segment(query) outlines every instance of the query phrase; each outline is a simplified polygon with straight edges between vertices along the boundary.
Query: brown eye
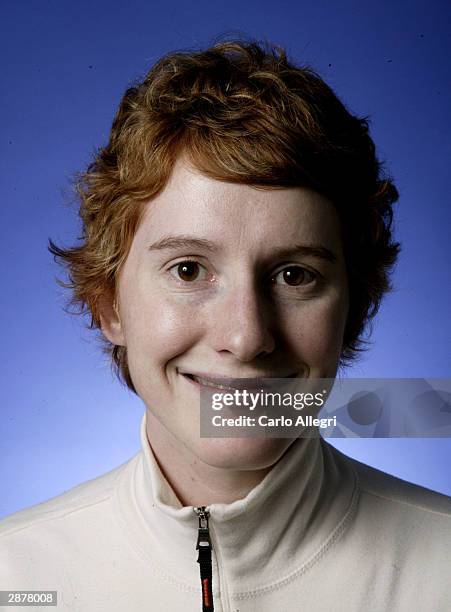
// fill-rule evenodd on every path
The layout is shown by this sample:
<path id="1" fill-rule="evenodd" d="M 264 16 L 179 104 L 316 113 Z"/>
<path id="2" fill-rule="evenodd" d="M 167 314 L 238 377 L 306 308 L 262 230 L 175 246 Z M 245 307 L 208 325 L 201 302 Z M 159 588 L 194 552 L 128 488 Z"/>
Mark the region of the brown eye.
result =
<path id="1" fill-rule="evenodd" d="M 315 279 L 314 274 L 308 270 L 299 266 L 289 266 L 278 273 L 273 277 L 272 282 L 275 283 L 277 278 L 282 278 L 284 283 L 291 286 L 298 286 L 302 284 L 307 284 L 311 282 Z"/>
<path id="2" fill-rule="evenodd" d="M 176 267 L 177 274 L 180 279 L 187 282 L 191 281 L 196 280 L 199 275 L 199 264 L 194 261 L 187 261 L 179 263 Z"/>

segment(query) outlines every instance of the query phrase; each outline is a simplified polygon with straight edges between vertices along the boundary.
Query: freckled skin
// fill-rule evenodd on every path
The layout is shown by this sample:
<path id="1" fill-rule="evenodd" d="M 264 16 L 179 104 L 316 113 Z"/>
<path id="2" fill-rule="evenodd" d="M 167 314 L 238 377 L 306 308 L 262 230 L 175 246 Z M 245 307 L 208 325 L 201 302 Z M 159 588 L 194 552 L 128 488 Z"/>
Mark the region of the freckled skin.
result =
<path id="1" fill-rule="evenodd" d="M 294 441 L 290 439 L 201 439 L 199 435 L 199 392 L 177 370 L 244 377 L 270 372 L 283 376 L 296 372 L 299 377 L 334 377 L 338 366 L 348 308 L 348 288 L 338 216 L 331 202 L 315 192 L 302 188 L 264 190 L 209 179 L 181 160 L 175 166 L 171 179 L 163 192 L 150 202 L 119 278 L 119 317 L 104 315 L 101 328 L 113 343 L 127 346 L 129 365 L 134 384 L 148 411 L 148 438 L 162 468 L 177 491 L 183 488 L 177 473 L 184 470 L 196 480 L 214 478 L 221 480 L 223 490 L 230 488 L 242 493 L 258 482 Z M 181 234 L 208 239 L 221 249 L 214 253 L 196 247 L 173 250 L 150 251 L 148 247 L 165 236 Z M 300 244 L 322 244 L 336 255 L 336 262 L 327 262 L 314 257 L 296 254 L 281 260 L 273 255 L 275 249 Z M 282 271 L 291 266 L 300 266 L 309 271 L 303 284 L 294 286 L 287 283 Z M 196 260 L 199 274 L 192 280 L 181 279 L 179 263 Z M 188 492 L 179 497 L 192 502 Z"/>

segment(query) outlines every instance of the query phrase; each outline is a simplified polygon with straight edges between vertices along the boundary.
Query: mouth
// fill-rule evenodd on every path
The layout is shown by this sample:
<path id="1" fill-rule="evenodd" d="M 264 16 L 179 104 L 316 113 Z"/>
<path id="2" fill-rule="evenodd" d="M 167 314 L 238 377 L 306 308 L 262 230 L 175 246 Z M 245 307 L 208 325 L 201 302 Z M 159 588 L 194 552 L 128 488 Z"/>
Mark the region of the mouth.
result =
<path id="1" fill-rule="evenodd" d="M 187 372 L 179 372 L 185 379 L 198 388 L 205 387 L 223 391 L 231 391 L 249 389 L 263 389 L 273 388 L 276 386 L 280 386 L 280 382 L 276 384 L 272 379 L 287 379 L 287 382 L 297 377 L 297 372 L 292 374 L 283 376 L 279 375 L 275 375 L 262 377 L 242 378 L 228 377 L 222 376 L 214 377 L 203 375 L 202 376 Z"/>

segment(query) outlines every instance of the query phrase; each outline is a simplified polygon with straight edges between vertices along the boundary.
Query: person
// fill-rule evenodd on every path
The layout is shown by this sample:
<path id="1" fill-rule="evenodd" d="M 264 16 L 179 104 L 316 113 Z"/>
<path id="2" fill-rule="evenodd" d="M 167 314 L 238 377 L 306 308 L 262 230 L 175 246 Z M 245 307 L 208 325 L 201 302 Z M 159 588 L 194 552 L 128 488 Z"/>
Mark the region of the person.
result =
<path id="1" fill-rule="evenodd" d="M 224 379 L 333 378 L 366 347 L 363 335 L 391 286 L 389 278 L 401 246 L 392 237 L 393 204 L 399 196 L 392 179 L 384 174 L 369 133 L 368 119 L 354 116 L 313 69 L 290 62 L 282 48 L 234 39 L 202 50 L 171 53 L 159 59 L 142 81 L 125 92 L 112 126 L 110 138 L 77 183 L 84 234 L 79 245 L 67 249 L 50 242 L 50 252 L 68 268 L 72 304 L 89 314 L 120 379 L 145 402 L 140 452 L 116 469 L 45 502 L 11 515 L 0 524 L 0 572 L 2 589 L 56 589 L 59 610 L 234 611 L 426 611 L 444 612 L 451 608 L 451 591 L 449 579 L 451 511 L 450 498 L 383 473 L 343 455 L 321 437 L 201 437 L 199 433 L 199 399 L 202 390 L 223 388 Z"/>

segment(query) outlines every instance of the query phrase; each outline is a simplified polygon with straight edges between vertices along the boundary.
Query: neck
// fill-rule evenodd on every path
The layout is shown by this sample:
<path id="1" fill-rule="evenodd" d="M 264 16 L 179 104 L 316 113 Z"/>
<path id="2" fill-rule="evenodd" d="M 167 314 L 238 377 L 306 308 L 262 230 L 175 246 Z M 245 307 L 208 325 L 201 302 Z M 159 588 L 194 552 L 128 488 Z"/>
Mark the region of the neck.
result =
<path id="1" fill-rule="evenodd" d="M 283 445 L 274 461 L 270 465 L 253 469 L 238 469 L 213 466 L 203 461 L 172 435 L 148 409 L 147 414 L 147 438 L 155 458 L 162 473 L 183 506 L 207 506 L 217 503 L 229 504 L 244 497 L 255 487 L 259 484 L 281 456 L 287 445 Z"/>

